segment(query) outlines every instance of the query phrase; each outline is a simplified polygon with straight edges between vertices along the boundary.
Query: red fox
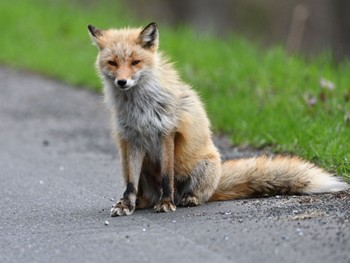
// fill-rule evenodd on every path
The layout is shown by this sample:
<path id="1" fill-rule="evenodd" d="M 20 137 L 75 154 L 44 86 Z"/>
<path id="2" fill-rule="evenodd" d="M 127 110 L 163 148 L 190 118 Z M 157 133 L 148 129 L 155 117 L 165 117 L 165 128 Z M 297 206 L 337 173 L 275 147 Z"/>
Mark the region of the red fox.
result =
<path id="1" fill-rule="evenodd" d="M 104 85 L 104 99 L 111 113 L 111 121 L 113 138 L 119 147 L 121 159 L 122 173 L 125 180 L 126 189 L 122 198 L 111 208 L 111 216 L 131 215 L 135 209 L 154 207 L 155 212 L 175 211 L 177 206 L 196 206 L 210 201 L 227 200 L 279 194 L 308 194 L 346 190 L 350 185 L 313 164 L 296 157 L 272 157 L 262 156 L 222 162 L 218 150 L 213 144 L 209 120 L 199 97 L 191 87 L 180 80 L 178 74 L 166 57 L 158 51 L 159 33 L 156 23 L 152 23 L 144 28 L 134 29 L 118 29 L 101 30 L 89 24 L 88 28 L 92 41 L 99 49 L 96 66 Z"/>

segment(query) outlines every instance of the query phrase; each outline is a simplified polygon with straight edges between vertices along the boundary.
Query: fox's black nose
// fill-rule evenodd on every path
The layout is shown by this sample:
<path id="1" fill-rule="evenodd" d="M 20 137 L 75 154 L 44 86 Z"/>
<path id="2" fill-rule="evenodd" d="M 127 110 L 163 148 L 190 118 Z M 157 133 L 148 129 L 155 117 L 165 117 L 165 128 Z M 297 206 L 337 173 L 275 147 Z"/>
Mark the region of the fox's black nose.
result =
<path id="1" fill-rule="evenodd" d="M 123 88 L 127 83 L 127 80 L 123 79 L 122 80 L 118 80 L 117 83 L 119 86 Z"/>

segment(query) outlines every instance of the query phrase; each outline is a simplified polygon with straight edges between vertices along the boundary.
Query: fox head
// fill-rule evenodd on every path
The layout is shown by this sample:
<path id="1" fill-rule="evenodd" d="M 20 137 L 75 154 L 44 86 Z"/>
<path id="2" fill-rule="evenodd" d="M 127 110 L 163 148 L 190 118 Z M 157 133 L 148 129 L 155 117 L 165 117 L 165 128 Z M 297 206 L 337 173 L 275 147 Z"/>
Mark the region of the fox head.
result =
<path id="1" fill-rule="evenodd" d="M 89 33 L 94 45 L 98 47 L 99 52 L 96 64 L 100 73 L 105 80 L 112 82 L 116 88 L 126 91 L 137 85 L 143 78 L 145 72 L 154 65 L 156 58 L 155 54 L 158 47 L 159 35 L 156 23 L 151 23 L 143 29 L 124 29 L 118 30 L 114 29 L 106 30 L 99 29 L 91 25 L 88 26 Z"/>

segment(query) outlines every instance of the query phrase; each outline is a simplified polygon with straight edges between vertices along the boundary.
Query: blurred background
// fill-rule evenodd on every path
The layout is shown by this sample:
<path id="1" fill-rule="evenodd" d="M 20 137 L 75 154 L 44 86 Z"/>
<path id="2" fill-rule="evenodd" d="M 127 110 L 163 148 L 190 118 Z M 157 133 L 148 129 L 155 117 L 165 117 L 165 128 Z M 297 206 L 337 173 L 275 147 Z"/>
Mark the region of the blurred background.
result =
<path id="1" fill-rule="evenodd" d="M 234 32 L 266 46 L 278 43 L 283 44 L 289 52 L 302 52 L 308 55 L 331 50 L 338 60 L 350 55 L 350 1 L 346 0 L 248 0 L 179 0 L 175 1 L 169 0 L 150 0 L 146 1 L 124 0 L 126 6 L 141 18 L 146 19 L 151 17 L 160 23 L 173 26 L 180 25 L 189 25 L 196 30 L 205 34 L 214 34 L 220 36 L 226 36 Z"/>

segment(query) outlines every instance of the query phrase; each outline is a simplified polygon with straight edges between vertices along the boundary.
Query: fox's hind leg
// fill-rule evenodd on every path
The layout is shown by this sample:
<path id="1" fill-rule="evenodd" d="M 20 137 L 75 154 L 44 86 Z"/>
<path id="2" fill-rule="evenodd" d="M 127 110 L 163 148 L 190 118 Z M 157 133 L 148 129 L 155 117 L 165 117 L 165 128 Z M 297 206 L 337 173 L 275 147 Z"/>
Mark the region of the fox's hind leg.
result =
<path id="1" fill-rule="evenodd" d="M 146 165 L 149 163 L 145 162 L 144 161 L 144 166 L 140 177 L 138 191 L 136 201 L 136 209 L 141 209 L 150 208 L 154 206 L 158 201 L 160 198 L 161 192 L 158 185 L 157 180 L 157 179 L 159 175 L 158 167 L 151 165 Z"/>
<path id="2" fill-rule="evenodd" d="M 142 195 L 143 196 L 139 195 L 138 195 L 136 199 L 136 209 L 143 209 L 152 207 L 154 205 L 146 196 Z"/>
<path id="3" fill-rule="evenodd" d="M 189 176 L 190 179 L 188 183 L 183 189 L 179 189 L 179 192 L 183 191 L 180 201 L 179 206 L 197 206 L 201 204 L 206 203 L 210 198 L 214 192 L 218 184 L 220 176 L 221 166 L 221 162 L 219 157 L 215 156 L 209 156 L 205 159 L 200 160 L 196 167 Z"/>

